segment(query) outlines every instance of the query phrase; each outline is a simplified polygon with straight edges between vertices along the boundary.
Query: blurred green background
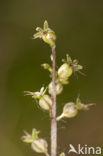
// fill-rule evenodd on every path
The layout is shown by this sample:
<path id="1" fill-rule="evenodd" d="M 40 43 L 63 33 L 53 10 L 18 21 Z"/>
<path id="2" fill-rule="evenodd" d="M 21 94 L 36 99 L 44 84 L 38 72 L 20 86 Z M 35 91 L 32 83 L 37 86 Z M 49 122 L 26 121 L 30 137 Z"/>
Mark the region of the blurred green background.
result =
<path id="1" fill-rule="evenodd" d="M 103 146 L 103 105 L 102 101 L 103 87 L 103 67 L 102 69 L 103 61 L 103 1 L 101 0 L 54 0 L 50 1 L 46 0 L 17 0 L 1 0 L 0 3 L 0 156 L 39 156 L 35 152 L 31 150 L 30 146 L 21 142 L 21 137 L 23 134 L 23 130 L 30 132 L 34 127 L 41 131 L 40 136 L 45 138 L 49 143 L 50 135 L 50 120 L 48 120 L 48 113 L 45 112 L 38 108 L 37 103 L 30 98 L 32 97 L 24 97 L 24 90 L 36 91 L 40 89 L 42 85 L 46 86 L 51 79 L 48 77 L 49 73 L 41 68 L 40 64 L 47 62 L 50 63 L 50 57 L 51 51 L 48 45 L 39 40 L 31 40 L 37 26 L 42 26 L 45 19 L 47 19 L 51 28 L 56 32 L 57 38 L 57 49 L 56 47 L 57 55 L 57 66 L 61 66 L 61 60 L 68 52 L 72 58 L 77 58 L 84 67 L 84 72 L 88 76 L 84 77 L 79 74 L 77 79 L 74 75 L 70 79 L 70 85 L 65 86 L 63 94 L 57 97 L 57 113 L 60 114 L 65 103 L 69 101 L 74 101 L 79 93 L 83 103 L 88 103 L 92 102 L 97 104 L 90 111 L 84 112 L 80 112 L 77 117 L 72 119 L 63 121 L 58 124 L 58 153 L 64 151 L 67 153 L 70 143 L 76 146 L 79 142 L 81 145 L 88 144 L 88 146 Z"/>

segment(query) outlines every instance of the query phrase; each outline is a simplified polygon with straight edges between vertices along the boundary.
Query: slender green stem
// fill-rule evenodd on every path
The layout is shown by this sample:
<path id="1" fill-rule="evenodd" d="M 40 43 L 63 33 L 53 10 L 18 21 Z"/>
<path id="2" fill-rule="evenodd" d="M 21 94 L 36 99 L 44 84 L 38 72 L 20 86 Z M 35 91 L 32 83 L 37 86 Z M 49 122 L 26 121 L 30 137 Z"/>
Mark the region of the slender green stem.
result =
<path id="1" fill-rule="evenodd" d="M 51 156 L 57 156 L 57 128 L 56 113 L 56 83 L 55 85 L 56 79 L 56 68 L 55 70 L 56 66 L 56 53 L 55 48 L 52 48 L 52 55 L 53 59 L 52 68 L 52 82 L 53 86 L 52 99 L 52 103 L 51 116 L 52 114 L 51 123 Z"/>

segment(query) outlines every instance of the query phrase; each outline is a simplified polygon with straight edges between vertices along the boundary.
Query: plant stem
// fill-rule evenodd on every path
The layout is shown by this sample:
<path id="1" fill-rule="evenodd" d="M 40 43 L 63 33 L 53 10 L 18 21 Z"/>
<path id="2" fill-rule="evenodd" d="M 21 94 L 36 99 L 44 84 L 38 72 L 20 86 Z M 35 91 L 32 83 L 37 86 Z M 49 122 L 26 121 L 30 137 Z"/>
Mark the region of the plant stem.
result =
<path id="1" fill-rule="evenodd" d="M 52 114 L 51 123 L 51 156 L 57 156 L 57 128 L 56 113 L 56 82 L 55 84 L 56 80 L 56 68 L 55 70 L 56 66 L 56 53 L 55 48 L 52 48 L 52 55 L 53 59 L 52 68 L 52 83 L 53 87 L 52 98 L 52 103 L 51 116 Z"/>

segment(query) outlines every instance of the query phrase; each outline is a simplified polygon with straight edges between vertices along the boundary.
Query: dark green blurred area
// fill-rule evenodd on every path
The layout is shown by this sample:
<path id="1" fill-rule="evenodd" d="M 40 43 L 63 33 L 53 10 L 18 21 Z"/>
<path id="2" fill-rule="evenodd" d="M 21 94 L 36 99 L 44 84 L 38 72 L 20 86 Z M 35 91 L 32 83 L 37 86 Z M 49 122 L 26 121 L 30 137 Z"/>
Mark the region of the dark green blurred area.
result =
<path id="1" fill-rule="evenodd" d="M 50 120 L 48 120 L 48 113 L 43 111 L 37 106 L 36 102 L 31 99 L 31 97 L 24 97 L 24 90 L 36 91 L 40 89 L 42 85 L 46 86 L 51 79 L 48 77 L 49 73 L 41 68 L 41 64 L 46 62 L 50 63 L 50 57 L 51 51 L 48 45 L 39 40 L 31 40 L 32 36 L 37 26 L 42 26 L 45 19 L 47 19 L 51 28 L 56 32 L 57 36 L 57 66 L 60 66 L 62 57 L 63 59 L 68 52 L 72 58 L 77 58 L 84 67 L 84 72 L 88 76 L 84 77 L 79 74 L 77 79 L 74 75 L 70 79 L 70 84 L 64 88 L 64 91 L 62 95 L 58 96 L 57 101 L 58 114 L 60 114 L 65 103 L 69 101 L 74 101 L 79 93 L 83 102 L 88 103 L 96 103 L 96 106 L 89 111 L 85 112 L 80 112 L 76 118 L 63 121 L 58 124 L 58 153 L 64 151 L 68 152 L 69 143 L 77 146 L 78 143 L 82 144 L 87 144 L 91 146 L 103 146 L 103 104 L 102 100 L 103 88 L 103 0 L 77 0 L 58 0 L 54 1 L 42 0 L 25 0 L 20 1 L 15 0 L 5 1 L 0 0 L 0 74 L 0 145 L 0 156 L 39 156 L 35 152 L 31 150 L 29 145 L 22 143 L 21 138 L 24 129 L 30 132 L 34 127 L 41 131 L 40 136 L 45 138 L 49 143 L 50 135 Z"/>

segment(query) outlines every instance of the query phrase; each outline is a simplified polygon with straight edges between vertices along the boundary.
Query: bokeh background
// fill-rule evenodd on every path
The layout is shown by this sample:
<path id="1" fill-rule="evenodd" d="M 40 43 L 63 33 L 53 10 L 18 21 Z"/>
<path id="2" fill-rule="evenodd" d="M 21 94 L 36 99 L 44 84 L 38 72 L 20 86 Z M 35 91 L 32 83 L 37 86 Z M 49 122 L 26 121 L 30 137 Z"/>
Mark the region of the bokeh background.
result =
<path id="1" fill-rule="evenodd" d="M 34 127 L 41 131 L 40 136 L 45 138 L 49 143 L 50 135 L 50 121 L 48 118 L 48 113 L 43 111 L 37 106 L 36 102 L 31 99 L 31 97 L 24 97 L 24 90 L 36 91 L 40 89 L 42 85 L 46 86 L 50 82 L 49 73 L 41 68 L 40 64 L 47 62 L 50 63 L 50 57 L 51 51 L 48 45 L 39 40 L 31 40 L 37 26 L 42 26 L 45 19 L 47 19 L 51 28 L 55 30 L 57 37 L 57 49 L 56 47 L 57 55 L 57 67 L 61 65 L 61 60 L 68 52 L 72 58 L 77 58 L 84 67 L 84 72 L 88 76 L 83 76 L 78 73 L 78 78 L 73 75 L 70 79 L 70 84 L 64 88 L 63 94 L 57 97 L 57 113 L 60 114 L 65 103 L 69 101 L 74 101 L 79 94 L 84 103 L 96 103 L 96 105 L 86 112 L 80 112 L 77 117 L 72 119 L 63 121 L 58 124 L 58 153 L 65 151 L 67 156 L 69 145 L 70 143 L 77 147 L 78 142 L 82 145 L 86 144 L 89 146 L 103 146 L 103 102 L 102 98 L 103 90 L 103 67 L 102 69 L 103 61 L 103 1 L 101 0 L 54 0 L 50 1 L 46 0 L 14 0 L 1 0 L 0 3 L 0 156 L 39 156 L 35 152 L 31 150 L 30 146 L 21 142 L 21 137 L 23 134 L 23 130 L 30 132 Z"/>

